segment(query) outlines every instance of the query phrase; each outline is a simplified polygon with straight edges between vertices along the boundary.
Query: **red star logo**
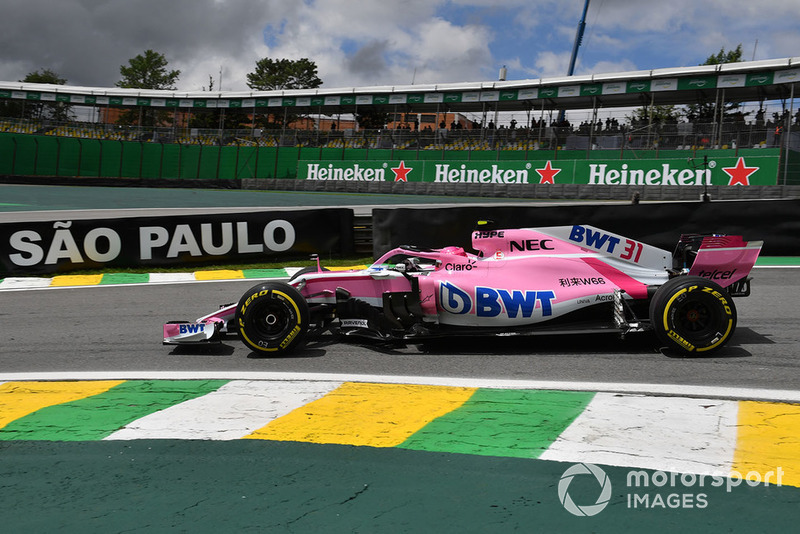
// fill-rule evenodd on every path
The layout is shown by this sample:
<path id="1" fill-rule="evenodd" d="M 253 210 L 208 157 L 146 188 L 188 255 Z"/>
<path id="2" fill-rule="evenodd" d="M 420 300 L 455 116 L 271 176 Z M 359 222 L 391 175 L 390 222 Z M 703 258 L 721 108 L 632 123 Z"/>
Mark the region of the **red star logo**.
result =
<path id="1" fill-rule="evenodd" d="M 401 181 L 406 182 L 408 181 L 407 176 L 408 173 L 414 169 L 412 168 L 406 168 L 402 160 L 399 167 L 390 169 L 395 173 L 395 182 Z"/>
<path id="2" fill-rule="evenodd" d="M 746 167 L 743 157 L 739 157 L 738 161 L 735 167 L 727 168 L 722 168 L 722 170 L 730 176 L 730 179 L 728 185 L 741 185 L 748 186 L 750 185 L 749 180 L 750 175 L 759 170 L 759 167 Z"/>
<path id="3" fill-rule="evenodd" d="M 554 177 L 563 169 L 553 169 L 549 160 L 548 160 L 544 168 L 540 169 L 535 169 L 540 176 L 540 184 L 548 183 L 550 184 L 554 184 Z"/>

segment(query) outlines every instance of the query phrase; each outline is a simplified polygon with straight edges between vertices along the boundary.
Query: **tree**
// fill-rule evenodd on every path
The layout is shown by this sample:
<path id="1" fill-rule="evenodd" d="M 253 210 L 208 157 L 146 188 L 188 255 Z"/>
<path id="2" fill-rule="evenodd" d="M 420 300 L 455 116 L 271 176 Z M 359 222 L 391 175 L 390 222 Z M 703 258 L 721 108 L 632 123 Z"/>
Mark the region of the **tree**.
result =
<path id="1" fill-rule="evenodd" d="M 302 58 L 298 60 L 262 58 L 256 62 L 256 67 L 254 71 L 247 74 L 247 86 L 254 90 L 261 91 L 292 89 L 303 89 L 319 87 L 323 83 L 317 74 L 317 67 L 315 63 L 307 58 Z M 287 113 L 283 116 L 267 115 L 261 118 L 255 117 L 254 120 L 263 127 L 268 128 L 284 127 L 298 119 L 299 115 Z"/>
<path id="2" fill-rule="evenodd" d="M 35 120 L 52 120 L 62 122 L 73 120 L 72 105 L 65 102 L 57 102 L 25 101 L 19 102 L 10 100 L 0 103 L 0 115 L 10 117 L 17 117 Z M 20 82 L 59 85 L 65 85 L 68 81 L 49 69 L 41 69 L 27 74 Z"/>
<path id="3" fill-rule="evenodd" d="M 161 90 L 175 90 L 174 86 L 180 74 L 179 70 L 167 71 L 167 61 L 164 55 L 149 49 L 144 52 L 129 60 L 128 66 L 120 65 L 120 72 L 122 79 L 115 83 L 116 87 Z"/>
<path id="4" fill-rule="evenodd" d="M 673 105 L 656 105 L 654 106 L 643 106 L 634 110 L 631 115 L 627 117 L 633 127 L 638 127 L 652 123 L 657 124 L 676 123 L 680 117 L 681 111 Z"/>
<path id="5" fill-rule="evenodd" d="M 729 63 L 742 62 L 742 46 L 740 43 L 735 50 L 727 51 L 723 48 L 721 48 L 718 54 L 709 56 L 702 65 L 713 65 Z"/>
<path id="6" fill-rule="evenodd" d="M 175 90 L 175 84 L 180 74 L 180 70 L 167 70 L 168 63 L 164 55 L 149 49 L 129 60 L 128 65 L 119 66 L 122 79 L 114 84 L 118 87 L 125 88 L 163 90 Z M 168 123 L 170 119 L 170 113 L 163 110 L 157 111 L 150 108 L 139 108 L 139 110 L 127 110 L 121 113 L 117 122 L 121 124 L 138 124 L 142 126 L 154 126 L 161 124 Z"/>
<path id="7" fill-rule="evenodd" d="M 383 129 L 389 121 L 389 114 L 387 113 L 370 110 L 359 112 L 356 116 L 356 118 L 360 127 L 366 129 Z"/>
<path id="8" fill-rule="evenodd" d="M 686 118 L 691 122 L 704 123 L 716 122 L 719 111 L 714 101 L 698 104 L 692 104 L 688 106 L 685 111 Z M 727 51 L 723 48 L 716 54 L 710 55 L 702 65 L 715 65 L 729 63 L 733 63 L 742 61 L 742 46 L 740 43 L 735 49 Z M 738 113 L 739 104 L 731 103 L 724 103 L 724 108 L 723 115 L 729 115 Z"/>
<path id="9" fill-rule="evenodd" d="M 249 114 L 236 108 L 215 108 L 213 109 L 202 109 L 194 110 L 190 115 L 188 122 L 188 128 L 233 130 L 248 127 L 251 121 Z M 209 74 L 209 80 L 208 87 L 203 87 L 202 90 L 210 92 L 214 90 L 215 82 L 213 76 Z"/>
<path id="10" fill-rule="evenodd" d="M 261 91 L 291 89 L 298 89 L 315 88 L 322 85 L 322 81 L 317 75 L 317 65 L 305 57 L 298 60 L 263 58 L 257 62 L 255 71 L 247 74 L 247 84 L 251 89 Z"/>

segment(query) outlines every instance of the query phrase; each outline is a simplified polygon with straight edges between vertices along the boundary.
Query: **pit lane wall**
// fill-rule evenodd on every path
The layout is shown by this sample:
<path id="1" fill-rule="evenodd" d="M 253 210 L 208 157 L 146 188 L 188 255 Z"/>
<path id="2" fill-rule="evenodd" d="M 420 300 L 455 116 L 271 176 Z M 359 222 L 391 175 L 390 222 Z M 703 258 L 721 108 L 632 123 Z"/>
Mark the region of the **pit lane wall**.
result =
<path id="1" fill-rule="evenodd" d="M 324 209 L 277 211 L 155 217 L 125 217 L 97 220 L 70 220 L 58 219 L 40 222 L 0 223 L 0 275 L 37 275 L 88 269 L 101 269 L 146 266 L 184 266 L 190 268 L 213 262 L 218 264 L 277 261 L 300 258 L 306 259 L 312 253 L 336 256 L 353 254 L 353 211 L 349 209 L 332 208 Z"/>
<path id="2" fill-rule="evenodd" d="M 209 264 L 255 263 L 307 258 L 311 253 L 326 257 L 354 255 L 354 215 L 351 209 L 333 208 L 165 217 L 132 217 L 98 220 L 59 220 L 19 223 L 0 223 L 0 276 L 53 274 L 85 269 L 160 266 L 182 266 L 189 270 Z M 764 240 L 763 256 L 800 256 L 800 218 L 800 200 L 728 201 L 696 202 L 605 203 L 560 205 L 475 206 L 420 208 L 375 208 L 372 212 L 372 250 L 375 258 L 396 246 L 407 244 L 435 248 L 457 244 L 471 250 L 470 234 L 478 220 L 492 220 L 496 228 L 508 228 L 588 224 L 672 251 L 681 233 L 720 233 L 742 235 L 747 240 Z"/>
<path id="3" fill-rule="evenodd" d="M 759 201 L 670 202 L 638 204 L 592 204 L 517 206 L 469 206 L 454 208 L 377 208 L 373 210 L 373 254 L 377 257 L 394 247 L 404 244 L 413 244 L 421 247 L 434 248 L 455 245 L 471 250 L 471 233 L 478 220 L 491 220 L 495 229 L 509 228 L 587 224 L 641 241 L 669 251 L 673 250 L 681 233 L 715 233 L 742 235 L 747 241 L 763 240 L 762 256 L 800 256 L 800 242 L 797 238 L 800 233 L 800 200 L 765 200 Z"/>

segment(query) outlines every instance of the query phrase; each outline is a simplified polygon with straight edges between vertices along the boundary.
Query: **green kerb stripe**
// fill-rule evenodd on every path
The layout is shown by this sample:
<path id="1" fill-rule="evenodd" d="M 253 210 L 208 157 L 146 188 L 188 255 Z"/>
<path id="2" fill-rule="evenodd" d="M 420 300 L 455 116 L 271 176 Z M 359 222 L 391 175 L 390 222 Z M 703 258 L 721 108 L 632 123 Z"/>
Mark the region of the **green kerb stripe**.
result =
<path id="1" fill-rule="evenodd" d="M 538 390 L 509 390 L 479 389 L 463 406 L 433 421 L 407 439 L 398 447 L 407 449 L 510 457 L 538 458 L 584 409 L 594 396 L 594 392 L 573 392 Z"/>
<path id="2" fill-rule="evenodd" d="M 102 439 L 135 420 L 179 403 L 208 394 L 226 384 L 229 380 L 131 380 L 123 383 L 101 394 L 76 401 L 47 407 L 12 422 L 0 430 L 0 440 L 92 441 Z"/>
<path id="3" fill-rule="evenodd" d="M 759 257 L 756 263 L 757 266 L 772 266 L 795 265 L 800 265 L 800 257 L 796 256 L 785 256 L 783 257 Z"/>
<path id="4" fill-rule="evenodd" d="M 276 278 L 289 277 L 285 269 L 245 269 L 242 271 L 245 279 L 256 278 Z"/>
<path id="5" fill-rule="evenodd" d="M 109 273 L 103 275 L 100 283 L 101 285 L 108 284 L 128 284 L 145 283 L 149 282 L 150 275 L 146 273 Z"/>

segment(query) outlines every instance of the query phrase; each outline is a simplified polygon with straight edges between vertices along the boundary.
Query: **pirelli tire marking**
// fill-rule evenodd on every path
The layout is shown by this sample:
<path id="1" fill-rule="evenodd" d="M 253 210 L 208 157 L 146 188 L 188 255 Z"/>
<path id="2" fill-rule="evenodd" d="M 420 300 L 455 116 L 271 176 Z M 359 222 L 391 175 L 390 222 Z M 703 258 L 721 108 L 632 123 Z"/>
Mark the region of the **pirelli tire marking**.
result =
<path id="1" fill-rule="evenodd" d="M 651 316 L 656 332 L 661 339 L 671 345 L 687 352 L 702 353 L 716 350 L 726 343 L 735 329 L 736 319 L 736 311 L 733 302 L 724 290 L 714 282 L 700 278 L 693 277 L 672 280 L 662 287 L 662 294 L 657 294 L 652 303 Z"/>

